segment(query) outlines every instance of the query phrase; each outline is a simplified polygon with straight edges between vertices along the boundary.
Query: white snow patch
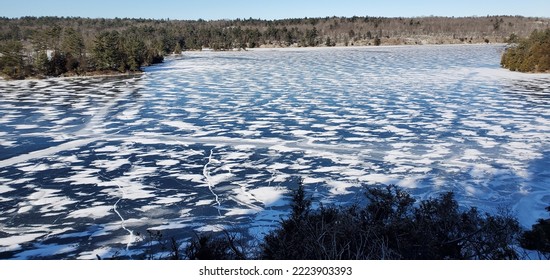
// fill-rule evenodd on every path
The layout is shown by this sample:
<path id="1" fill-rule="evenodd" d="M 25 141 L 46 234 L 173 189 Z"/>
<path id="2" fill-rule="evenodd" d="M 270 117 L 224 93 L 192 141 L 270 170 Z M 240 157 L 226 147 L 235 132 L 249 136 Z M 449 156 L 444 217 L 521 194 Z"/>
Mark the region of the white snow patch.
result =
<path id="1" fill-rule="evenodd" d="M 245 137 L 255 136 L 259 136 L 261 133 L 262 132 L 251 130 L 236 130 L 231 132 L 238 134 L 239 134 Z"/>
<path id="2" fill-rule="evenodd" d="M 225 229 L 225 226 L 221 225 L 207 225 L 197 228 L 197 231 L 206 232 L 219 232 Z"/>
<path id="3" fill-rule="evenodd" d="M 311 131 L 303 130 L 291 130 L 290 133 L 297 137 L 303 137 L 309 134 L 313 134 L 312 133 Z"/>
<path id="4" fill-rule="evenodd" d="M 259 187 L 261 188 L 254 189 L 249 191 L 257 200 L 263 203 L 265 207 L 278 206 L 286 204 L 284 200 L 284 194 L 288 191 L 282 188 L 270 187 Z"/>
<path id="5" fill-rule="evenodd" d="M 0 245 L 5 251 L 9 251 L 19 249 L 21 244 L 23 244 L 35 240 L 40 237 L 45 235 L 45 233 L 27 233 L 29 234 L 16 235 L 12 235 L 8 237 L 2 238 L 0 238 Z"/>
<path id="6" fill-rule="evenodd" d="M 234 148 L 238 150 L 248 151 L 253 150 L 257 147 L 253 145 L 235 145 Z"/>
<path id="7" fill-rule="evenodd" d="M 36 257 L 45 256 L 50 257 L 59 254 L 64 254 L 75 251 L 79 247 L 77 243 L 73 244 L 49 244 L 47 245 L 41 244 L 37 246 L 38 248 L 25 251 L 16 254 L 16 259 L 27 259 L 31 257 Z"/>
<path id="8" fill-rule="evenodd" d="M 15 189 L 6 185 L 2 184 L 1 186 L 0 184 L 0 194 L 6 193 L 7 192 L 14 191 Z"/>
<path id="9" fill-rule="evenodd" d="M 133 108 L 132 109 L 128 109 L 122 112 L 121 115 L 118 116 L 118 119 L 123 120 L 131 120 L 136 118 L 139 112 L 139 109 Z"/>
<path id="10" fill-rule="evenodd" d="M 18 130 L 22 130 L 33 129 L 40 127 L 38 125 L 30 124 L 23 124 L 21 125 L 17 125 L 13 126 Z"/>
<path id="11" fill-rule="evenodd" d="M 0 161 L 0 168 L 13 165 L 30 160 L 38 158 L 42 158 L 49 155 L 58 153 L 58 152 L 72 149 L 92 142 L 96 139 L 90 138 L 86 139 L 76 140 L 61 144 L 61 145 L 37 151 L 31 152 L 30 153 L 17 156 L 7 159 Z"/>
<path id="12" fill-rule="evenodd" d="M 164 121 L 163 124 L 174 127 L 180 130 L 192 131 L 199 130 L 199 128 L 192 124 L 181 121 Z"/>
<path id="13" fill-rule="evenodd" d="M 19 169 L 23 171 L 28 173 L 33 172 L 44 171 L 50 169 L 50 166 L 46 164 L 40 163 L 41 164 L 27 166 L 23 167 L 19 167 Z"/>
<path id="14" fill-rule="evenodd" d="M 155 203 L 160 204 L 171 204 L 179 202 L 183 200 L 182 198 L 176 197 L 160 197 L 162 198 L 157 198 L 155 201 Z"/>
<path id="15" fill-rule="evenodd" d="M 335 181 L 330 180 L 326 182 L 330 189 L 331 194 L 336 195 L 340 195 L 347 194 L 351 192 L 347 189 L 354 187 L 355 185 L 349 182 Z"/>
<path id="16" fill-rule="evenodd" d="M 215 200 L 211 199 L 206 199 L 208 200 L 200 200 L 195 203 L 195 206 L 199 206 L 210 205 L 215 203 Z"/>
<path id="17" fill-rule="evenodd" d="M 366 183 L 373 184 L 384 184 L 388 185 L 392 184 L 396 184 L 399 180 L 391 176 L 384 174 L 367 174 L 369 175 L 362 176 L 358 178 L 360 181 L 368 182 Z"/>
<path id="18" fill-rule="evenodd" d="M 240 160 L 245 159 L 249 157 L 249 154 L 241 152 L 234 152 L 224 155 L 224 159 L 227 160 L 231 161 L 232 160 Z"/>
<path id="19" fill-rule="evenodd" d="M 160 160 L 156 162 L 156 165 L 163 166 L 173 166 L 179 164 L 180 162 L 179 160 L 169 159 L 165 160 Z"/>
<path id="20" fill-rule="evenodd" d="M 177 175 L 177 177 L 175 178 L 182 180 L 187 180 L 198 183 L 203 183 L 204 176 L 203 175 L 193 174 L 184 174 L 182 175 Z"/>
<path id="21" fill-rule="evenodd" d="M 292 148 L 288 147 L 281 144 L 282 145 L 275 145 L 268 148 L 279 152 L 290 152 L 297 151 L 300 149 Z"/>
<path id="22" fill-rule="evenodd" d="M 121 167 L 126 164 L 130 164 L 129 160 L 128 159 L 120 158 L 122 159 L 104 160 L 96 160 L 91 164 L 99 168 L 103 168 L 107 170 L 108 172 L 113 171 L 120 168 Z"/>
<path id="23" fill-rule="evenodd" d="M 116 250 L 114 248 L 106 247 L 102 247 L 95 249 L 92 251 L 84 252 L 80 253 L 77 259 L 82 260 L 97 260 L 97 256 L 104 257 L 110 257 L 114 255 L 115 254 L 114 250 Z"/>
<path id="24" fill-rule="evenodd" d="M 250 215 L 258 213 L 258 210 L 254 209 L 247 209 L 237 208 L 233 208 L 231 209 L 227 209 L 230 211 L 228 211 L 223 215 L 228 216 L 233 216 L 246 215 Z"/>
<path id="25" fill-rule="evenodd" d="M 67 215 L 71 218 L 94 218 L 92 219 L 102 218 L 112 214 L 111 211 L 113 208 L 113 206 L 109 206 L 101 205 L 102 206 L 97 206 L 86 208 L 79 209 L 72 212 Z"/>
<path id="26" fill-rule="evenodd" d="M 468 160 L 478 160 L 483 154 L 483 153 L 475 149 L 466 149 L 464 152 L 463 159 Z"/>
<path id="27" fill-rule="evenodd" d="M 271 165 L 268 168 L 268 169 L 277 170 L 288 168 L 290 166 L 287 164 L 279 163 L 275 163 Z"/>
<path id="28" fill-rule="evenodd" d="M 120 148 L 116 146 L 111 145 L 107 146 L 93 150 L 96 152 L 106 153 L 119 151 Z"/>
<path id="29" fill-rule="evenodd" d="M 210 184 L 213 186 L 215 186 L 223 182 L 227 181 L 231 178 L 235 176 L 234 175 L 230 173 L 226 173 L 224 174 L 210 175 L 208 179 L 209 179 Z"/>

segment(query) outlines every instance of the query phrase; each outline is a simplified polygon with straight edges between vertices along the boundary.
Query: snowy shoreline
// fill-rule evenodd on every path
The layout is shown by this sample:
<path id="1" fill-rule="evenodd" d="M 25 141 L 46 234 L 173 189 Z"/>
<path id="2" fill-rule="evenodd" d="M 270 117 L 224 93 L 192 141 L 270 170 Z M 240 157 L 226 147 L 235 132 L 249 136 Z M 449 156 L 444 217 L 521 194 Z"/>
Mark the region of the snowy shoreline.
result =
<path id="1" fill-rule="evenodd" d="M 205 54 L 210 53 L 214 54 L 229 53 L 234 54 L 252 52 L 310 52 L 336 50 L 343 51 L 350 50 L 377 50 L 381 51 L 394 49 L 413 48 L 443 48 L 460 47 L 469 48 L 489 46 L 504 47 L 508 44 L 498 43 L 487 44 L 483 43 L 476 44 L 434 44 L 412 45 L 393 45 L 371 46 L 338 46 L 330 47 L 326 46 L 308 47 L 298 47 L 294 46 L 284 47 L 263 47 L 243 49 L 237 49 L 217 51 L 207 49 L 203 50 L 194 50 L 184 51 L 181 55 L 171 54 L 166 56 L 164 62 L 159 64 L 143 67 L 142 71 L 129 73 L 116 73 L 106 74 L 102 73 L 86 75 L 59 77 L 51 77 L 43 78 L 29 77 L 19 80 L 13 80 L 0 76 L 0 83 L 35 81 L 66 80 L 96 78 L 123 77 L 136 77 L 144 75 L 149 67 L 157 67 L 175 60 L 178 58 L 185 59 L 186 54 Z M 549 77 L 550 73 L 524 73 L 509 70 L 501 67 L 499 70 L 491 69 L 491 73 L 486 74 L 496 74 L 500 77 L 509 78 L 542 78 Z"/>
<path id="2" fill-rule="evenodd" d="M 27 77 L 23 79 L 16 79 L 14 80 L 5 78 L 0 76 L 0 83 L 5 82 L 9 83 L 10 82 L 14 82 L 37 81 L 45 81 L 68 80 L 84 79 L 91 78 L 98 78 L 121 77 L 135 77 L 143 75 L 146 72 L 141 71 L 140 72 L 126 73 L 107 73 L 80 75 L 53 77 L 40 78 L 32 77 Z"/>
<path id="3" fill-rule="evenodd" d="M 261 46 L 257 48 L 238 49 L 215 51 L 210 49 L 198 50 L 193 50 L 183 51 L 181 55 L 171 54 L 166 56 L 164 62 L 157 65 L 154 65 L 143 67 L 142 71 L 138 71 L 130 73 L 122 73 L 114 72 L 105 74 L 105 73 L 90 74 L 59 77 L 48 77 L 44 78 L 28 77 L 17 80 L 7 79 L 4 77 L 0 76 L 0 83 L 19 81 L 38 81 L 61 80 L 81 79 L 92 78 L 125 77 L 129 77 L 140 76 L 147 72 L 147 68 L 161 65 L 171 61 L 178 57 L 185 57 L 186 53 L 190 54 L 203 53 L 223 53 L 268 52 L 276 52 L 280 51 L 289 52 L 317 51 L 338 50 L 382 50 L 387 49 L 410 48 L 443 47 L 467 47 L 494 46 L 504 47 L 508 44 L 498 43 L 488 44 L 480 43 L 475 44 L 433 44 L 411 45 L 392 45 L 370 46 L 334 46 L 330 47 L 326 46 L 306 47 L 299 47 L 295 46 L 283 47 Z M 550 73 L 523 73 L 522 74 L 534 75 L 543 74 L 550 75 Z"/>

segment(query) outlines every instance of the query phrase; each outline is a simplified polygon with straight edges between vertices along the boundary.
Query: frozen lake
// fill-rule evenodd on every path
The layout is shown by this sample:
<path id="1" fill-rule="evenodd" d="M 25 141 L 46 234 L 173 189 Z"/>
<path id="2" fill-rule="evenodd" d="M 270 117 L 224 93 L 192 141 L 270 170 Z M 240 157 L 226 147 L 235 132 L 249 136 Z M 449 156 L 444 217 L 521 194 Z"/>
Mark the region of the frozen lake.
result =
<path id="1" fill-rule="evenodd" d="M 244 52 L 194 52 L 147 69 L 143 76 L 128 78 L 90 78 L 0 82 L 0 259 L 55 258 L 86 259 L 135 254 L 142 250 L 147 229 L 161 230 L 166 237 L 188 238 L 196 231 L 218 231 L 222 229 L 244 229 L 250 236 L 259 237 L 289 212 L 290 193 L 299 178 L 303 179 L 308 193 L 323 204 L 355 202 L 362 194 L 362 185 L 396 184 L 407 189 L 418 199 L 453 190 L 463 206 L 475 206 L 492 214 L 500 208 L 510 209 L 526 227 L 547 215 L 543 209 L 550 204 L 550 75 L 533 75 L 514 73 L 498 68 L 503 46 L 440 46 L 256 50 Z"/>

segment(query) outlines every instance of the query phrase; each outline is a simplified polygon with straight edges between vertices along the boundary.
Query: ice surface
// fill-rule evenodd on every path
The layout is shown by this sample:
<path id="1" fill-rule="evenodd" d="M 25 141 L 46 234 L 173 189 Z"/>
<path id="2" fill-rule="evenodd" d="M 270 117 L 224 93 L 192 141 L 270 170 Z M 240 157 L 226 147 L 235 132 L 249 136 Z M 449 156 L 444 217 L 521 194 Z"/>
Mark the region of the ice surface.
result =
<path id="1" fill-rule="evenodd" d="M 112 211 L 113 207 L 109 205 L 107 205 L 102 206 L 95 206 L 83 209 L 79 209 L 72 212 L 68 215 L 69 217 L 74 218 L 82 218 L 86 217 L 95 218 L 100 218 L 112 214 Z"/>
<path id="2" fill-rule="evenodd" d="M 526 227 L 546 216 L 544 208 L 550 204 L 550 76 L 521 74 L 501 69 L 499 63 L 503 46 L 440 46 L 258 50 L 243 52 L 190 52 L 183 58 L 152 67 L 140 78 L 87 78 L 66 80 L 8 81 L 0 82 L 0 230 L 0 253 L 5 258 L 43 258 L 47 257 L 89 259 L 138 252 L 143 249 L 139 239 L 148 229 L 166 231 L 165 236 L 192 237 L 194 231 L 244 228 L 251 236 L 260 237 L 276 225 L 288 213 L 291 193 L 302 179 L 308 193 L 323 203 L 343 203 L 364 185 L 395 184 L 408 189 L 415 197 L 424 198 L 446 191 L 454 191 L 461 204 L 492 212 L 503 206 L 512 210 Z"/>

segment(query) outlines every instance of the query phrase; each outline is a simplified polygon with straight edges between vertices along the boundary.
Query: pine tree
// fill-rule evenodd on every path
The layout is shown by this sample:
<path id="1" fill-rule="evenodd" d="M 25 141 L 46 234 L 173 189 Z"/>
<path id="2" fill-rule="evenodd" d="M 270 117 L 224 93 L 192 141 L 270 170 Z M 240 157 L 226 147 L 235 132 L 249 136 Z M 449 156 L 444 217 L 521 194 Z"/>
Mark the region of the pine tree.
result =
<path id="1" fill-rule="evenodd" d="M 34 68 L 37 75 L 43 77 L 50 75 L 49 70 L 50 66 L 49 64 L 49 60 L 46 51 L 41 50 L 43 51 L 38 51 L 36 54 L 36 58 L 34 62 Z"/>
<path id="2" fill-rule="evenodd" d="M 524 232 L 520 240 L 521 246 L 527 249 L 531 250 L 535 250 L 541 253 L 547 257 L 545 258 L 550 258 L 550 219 L 539 219 L 535 225 L 533 225 L 531 230 Z M 550 213 L 550 206 L 545 209 Z"/>
<path id="3" fill-rule="evenodd" d="M 146 47 L 142 39 L 136 34 L 130 34 L 125 37 L 124 43 L 124 50 L 126 58 L 126 63 L 128 67 L 128 70 L 133 71 L 138 71 L 145 61 L 146 57 Z"/>
<path id="4" fill-rule="evenodd" d="M 50 71 L 49 71 L 53 76 L 57 77 L 62 75 L 67 72 L 67 66 L 66 68 L 67 63 L 67 59 L 64 53 L 63 53 L 59 51 L 54 51 L 56 52 L 53 52 L 51 60 L 49 64 L 50 66 Z"/>
<path id="5" fill-rule="evenodd" d="M 182 51 L 182 49 L 179 41 L 178 43 L 177 41 L 176 46 L 174 49 L 173 53 L 177 55 L 181 55 Z"/>
<path id="6" fill-rule="evenodd" d="M 21 79 L 25 77 L 25 73 L 23 55 L 23 44 L 19 41 L 12 40 L 0 44 L 0 69 L 2 73 L 8 76 L 13 79 Z"/>
<path id="7" fill-rule="evenodd" d="M 67 28 L 64 33 L 62 44 L 62 51 L 66 58 L 66 65 L 67 71 L 75 72 L 78 73 L 82 71 L 85 63 L 85 47 L 83 38 L 80 32 L 77 31 L 72 28 Z"/>
<path id="8" fill-rule="evenodd" d="M 546 72 L 550 71 L 550 29 L 546 29 L 545 31 L 539 31 L 537 30 L 533 31 L 529 38 L 521 40 L 516 46 L 508 48 L 503 55 L 501 61 L 502 66 L 513 71 L 528 72 Z"/>
<path id="9" fill-rule="evenodd" d="M 108 32 L 110 31 L 104 31 L 97 36 L 94 42 L 93 53 L 96 65 L 97 70 L 120 70 L 121 66 L 125 66 L 124 65 L 123 53 L 121 51 L 120 37 L 117 31 Z"/>

